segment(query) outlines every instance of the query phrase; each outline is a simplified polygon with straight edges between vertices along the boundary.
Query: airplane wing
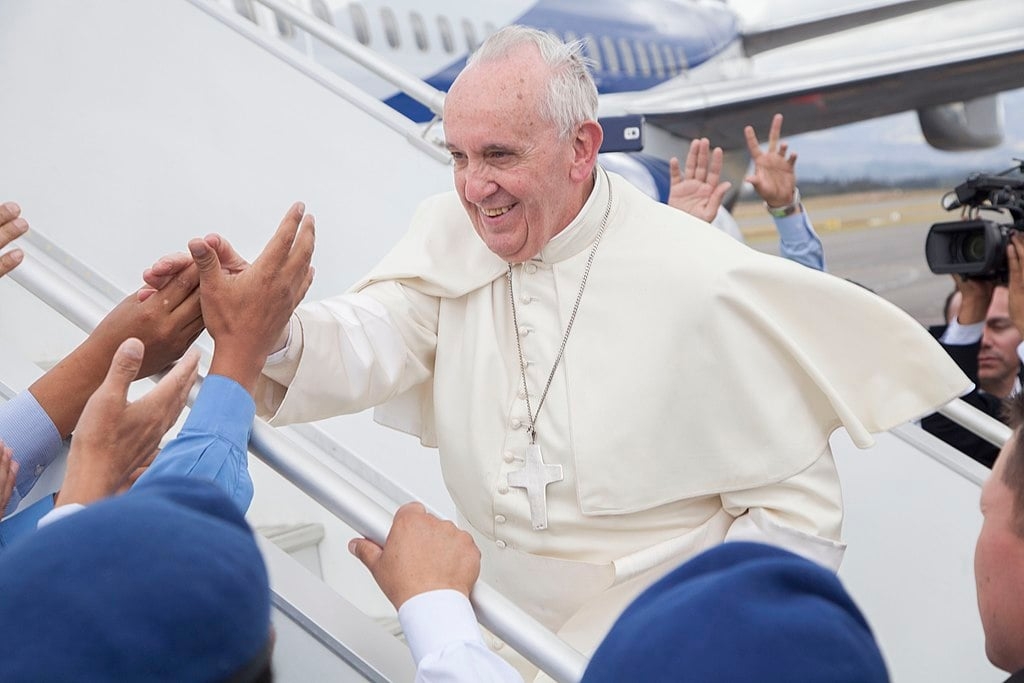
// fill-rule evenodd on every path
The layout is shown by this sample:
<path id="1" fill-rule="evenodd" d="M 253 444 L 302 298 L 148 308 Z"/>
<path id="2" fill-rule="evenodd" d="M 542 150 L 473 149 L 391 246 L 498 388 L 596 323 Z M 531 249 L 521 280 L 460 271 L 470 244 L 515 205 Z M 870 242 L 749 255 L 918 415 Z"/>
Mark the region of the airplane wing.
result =
<path id="1" fill-rule="evenodd" d="M 712 74 L 699 80 L 683 75 L 647 91 L 602 95 L 601 116 L 641 114 L 649 125 L 681 138 L 707 137 L 725 149 L 745 148 L 741 130 L 748 123 L 766 129 L 773 113 L 783 112 L 787 136 L 916 109 L 955 126 L 958 115 L 960 126 L 943 146 L 925 132 L 932 144 L 948 149 L 997 145 L 1001 135 L 1001 110 L 995 107 L 978 118 L 977 131 L 971 131 L 970 108 L 958 103 L 988 98 L 1002 91 L 1024 87 L 1024 3 L 998 3 L 1001 12 L 980 17 L 989 28 L 981 32 L 948 36 L 950 32 L 964 33 L 955 26 L 943 26 L 948 37 L 934 39 L 923 25 L 916 33 L 913 19 L 887 23 L 888 39 L 873 26 L 766 52 L 750 59 L 745 74 Z M 923 128 L 928 119 L 922 114 Z"/>

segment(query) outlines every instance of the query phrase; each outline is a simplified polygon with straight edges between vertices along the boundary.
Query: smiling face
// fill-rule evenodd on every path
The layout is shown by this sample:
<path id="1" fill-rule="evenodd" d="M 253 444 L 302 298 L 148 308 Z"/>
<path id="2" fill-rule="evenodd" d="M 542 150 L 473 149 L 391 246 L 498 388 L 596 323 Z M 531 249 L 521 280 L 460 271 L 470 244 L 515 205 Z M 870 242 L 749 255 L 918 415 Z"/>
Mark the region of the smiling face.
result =
<path id="1" fill-rule="evenodd" d="M 504 58 L 482 62 L 467 68 L 454 83 L 445 100 L 444 123 L 446 142 L 453 159 L 455 188 L 478 234 L 490 250 L 508 262 L 520 263 L 536 256 L 548 241 L 568 225 L 578 214 L 593 187 L 592 173 L 601 139 L 600 126 L 594 121 L 584 121 L 569 136 L 561 137 L 555 124 L 545 117 L 545 100 L 550 72 L 533 45 L 521 45 Z"/>

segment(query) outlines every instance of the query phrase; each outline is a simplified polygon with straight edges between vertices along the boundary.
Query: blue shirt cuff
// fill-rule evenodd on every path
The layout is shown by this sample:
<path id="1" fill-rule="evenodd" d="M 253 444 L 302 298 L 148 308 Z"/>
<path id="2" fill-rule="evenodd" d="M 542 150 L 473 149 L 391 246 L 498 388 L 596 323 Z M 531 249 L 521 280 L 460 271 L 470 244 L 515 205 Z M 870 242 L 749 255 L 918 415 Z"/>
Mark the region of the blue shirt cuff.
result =
<path id="1" fill-rule="evenodd" d="M 15 485 L 7 510 L 14 510 L 20 502 L 31 490 L 43 472 L 61 452 L 62 440 L 55 426 L 49 416 L 27 389 L 0 406 L 0 439 L 12 450 L 14 460 L 20 465 Z"/>

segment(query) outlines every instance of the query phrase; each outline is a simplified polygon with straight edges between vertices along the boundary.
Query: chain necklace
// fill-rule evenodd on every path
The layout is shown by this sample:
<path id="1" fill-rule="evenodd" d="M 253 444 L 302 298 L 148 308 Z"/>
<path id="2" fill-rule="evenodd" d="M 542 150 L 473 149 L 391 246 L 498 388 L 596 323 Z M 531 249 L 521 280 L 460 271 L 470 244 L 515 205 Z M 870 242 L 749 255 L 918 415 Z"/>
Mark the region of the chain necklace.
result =
<path id="1" fill-rule="evenodd" d="M 578 293 L 557 354 L 548 377 L 535 413 L 532 408 L 527 385 L 526 366 L 523 355 L 513 287 L 513 267 L 509 262 L 507 276 L 512 313 L 516 337 L 516 343 L 520 366 L 523 391 L 530 421 L 529 430 L 531 445 L 536 443 L 536 426 L 540 411 L 548 393 L 558 366 L 561 360 L 579 308 L 594 258 L 607 224 L 612 204 L 612 189 L 610 179 L 605 174 L 605 182 L 608 188 L 608 198 L 599 229 L 596 235 L 594 244 L 589 254 L 582 277 Z"/>

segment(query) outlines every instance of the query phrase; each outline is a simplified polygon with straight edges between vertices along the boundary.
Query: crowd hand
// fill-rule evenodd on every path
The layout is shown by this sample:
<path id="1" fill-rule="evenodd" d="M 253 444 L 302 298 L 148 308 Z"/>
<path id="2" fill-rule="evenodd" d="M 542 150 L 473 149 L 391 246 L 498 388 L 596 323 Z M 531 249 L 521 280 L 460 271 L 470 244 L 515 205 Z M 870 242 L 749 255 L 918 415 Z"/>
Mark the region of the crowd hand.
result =
<path id="1" fill-rule="evenodd" d="M 796 185 L 795 166 L 797 159 L 797 153 L 787 154 L 789 145 L 780 142 L 783 119 L 782 114 L 775 114 L 770 127 L 767 151 L 762 150 L 753 127 L 748 125 L 743 129 L 750 156 L 754 164 L 754 172 L 744 180 L 750 183 L 765 202 L 772 207 L 783 207 L 793 202 Z"/>
<path id="2" fill-rule="evenodd" d="M 985 320 L 995 284 L 993 280 L 981 280 L 973 278 L 968 278 L 961 275 L 954 275 L 954 281 L 962 296 L 962 302 L 957 318 L 958 323 L 962 325 L 976 324 Z"/>
<path id="3" fill-rule="evenodd" d="M 6 509 L 11 497 L 19 468 L 19 464 L 13 458 L 13 451 L 0 440 L 0 518 L 6 514 Z"/>
<path id="4" fill-rule="evenodd" d="M 479 575 L 480 569 L 480 553 L 471 536 L 458 528 L 450 521 L 442 520 L 427 512 L 421 503 L 408 503 L 399 508 L 394 517 L 391 529 L 383 547 L 365 538 L 350 541 L 348 550 L 368 568 L 376 582 L 396 609 L 411 597 L 431 590 L 448 589 L 456 590 L 468 597 Z"/>
<path id="5" fill-rule="evenodd" d="M 1008 288 L 1009 312 L 1011 320 L 1024 337 L 1024 235 L 1015 232 L 1012 236 L 1011 241 L 1007 248 L 1007 259 L 1009 274 Z"/>
<path id="6" fill-rule="evenodd" d="M 197 375 L 198 352 L 190 352 L 145 395 L 134 402 L 127 401 L 128 389 L 138 373 L 143 360 L 144 346 L 138 339 L 130 338 L 121 344 L 115 353 L 106 377 L 87 402 L 71 442 L 65 479 L 55 504 L 62 505 L 72 503 L 88 504 L 114 494 L 123 487 L 136 470 L 150 459 L 163 436 L 178 418 Z"/>
<path id="7" fill-rule="evenodd" d="M 0 249 L 27 232 L 28 224 L 25 219 L 20 217 L 20 206 L 14 202 L 7 202 L 0 205 Z M 22 262 L 24 255 L 21 249 L 14 249 L 0 254 L 0 277 L 8 273 Z"/>
<path id="8" fill-rule="evenodd" d="M 708 138 L 692 140 L 685 164 L 685 170 L 681 172 L 678 159 L 674 156 L 670 160 L 670 189 L 667 203 L 674 208 L 681 210 L 707 222 L 712 222 L 732 184 L 728 182 L 719 182 L 723 161 L 723 149 L 716 147 L 712 152 Z"/>
<path id="9" fill-rule="evenodd" d="M 314 272 L 311 263 L 315 239 L 314 217 L 304 213 L 305 206 L 297 202 L 289 210 L 261 254 L 250 266 L 225 268 L 221 256 L 226 254 L 232 267 L 243 263 L 224 238 L 216 235 L 190 240 L 189 249 L 200 273 L 200 298 L 205 324 L 215 343 L 215 352 L 210 372 L 231 377 L 252 393 L 268 354 L 273 351 L 295 308 L 301 302 L 312 282 Z"/>

